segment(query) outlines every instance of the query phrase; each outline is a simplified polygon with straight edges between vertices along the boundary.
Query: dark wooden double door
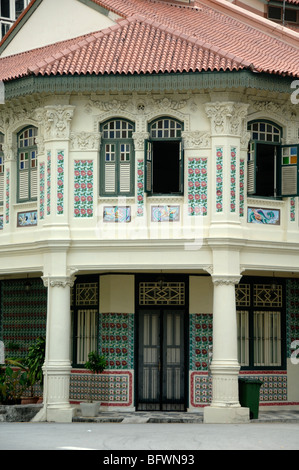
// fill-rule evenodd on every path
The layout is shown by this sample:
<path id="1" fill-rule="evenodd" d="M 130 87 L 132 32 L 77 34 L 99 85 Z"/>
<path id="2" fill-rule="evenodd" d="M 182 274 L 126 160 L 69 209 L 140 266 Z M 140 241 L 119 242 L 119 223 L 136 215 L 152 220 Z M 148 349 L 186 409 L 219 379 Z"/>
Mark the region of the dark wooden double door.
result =
<path id="1" fill-rule="evenodd" d="M 169 309 L 157 308 L 139 311 L 138 356 L 137 410 L 142 410 L 185 411 L 186 407 L 185 401 L 186 393 L 185 334 L 185 311 L 181 309 Z"/>

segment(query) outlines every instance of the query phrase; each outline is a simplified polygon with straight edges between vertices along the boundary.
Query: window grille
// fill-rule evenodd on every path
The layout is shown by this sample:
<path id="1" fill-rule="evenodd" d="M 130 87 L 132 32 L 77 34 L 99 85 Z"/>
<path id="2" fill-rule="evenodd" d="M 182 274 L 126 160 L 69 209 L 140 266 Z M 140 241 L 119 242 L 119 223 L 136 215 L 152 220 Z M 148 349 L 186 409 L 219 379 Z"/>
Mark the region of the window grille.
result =
<path id="1" fill-rule="evenodd" d="M 185 305 L 185 282 L 157 282 L 141 282 L 139 285 L 139 305 Z"/>
<path id="2" fill-rule="evenodd" d="M 236 286 L 236 305 L 239 307 L 246 307 L 250 306 L 250 284 L 240 284 Z"/>
<path id="3" fill-rule="evenodd" d="M 181 138 L 182 126 L 179 122 L 169 119 L 163 119 L 153 123 L 151 126 L 150 133 L 151 138 Z"/>
<path id="4" fill-rule="evenodd" d="M 254 306 L 259 307 L 271 307 L 269 308 L 278 307 L 282 307 L 282 285 L 276 285 L 256 284 L 254 287 Z"/>
<path id="5" fill-rule="evenodd" d="M 98 303 L 98 284 L 96 283 L 80 283 L 76 285 L 76 305 L 78 306 L 82 306 L 82 305 L 86 306 L 95 305 Z"/>
<path id="6" fill-rule="evenodd" d="M 251 132 L 251 139 L 266 142 L 275 142 L 279 143 L 281 138 L 281 133 L 279 128 L 269 123 L 263 122 L 256 122 L 249 125 L 249 129 Z"/>

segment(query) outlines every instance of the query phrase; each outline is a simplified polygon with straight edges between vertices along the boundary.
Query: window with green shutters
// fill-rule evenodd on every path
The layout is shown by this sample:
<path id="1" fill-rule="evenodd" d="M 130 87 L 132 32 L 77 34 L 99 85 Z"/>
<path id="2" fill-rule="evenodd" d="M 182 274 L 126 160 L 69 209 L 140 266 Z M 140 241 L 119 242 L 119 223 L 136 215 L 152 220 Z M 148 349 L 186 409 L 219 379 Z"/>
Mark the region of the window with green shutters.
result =
<path id="1" fill-rule="evenodd" d="M 3 150 L 4 136 L 1 132 L 0 134 L 0 203 L 3 203 L 4 197 L 4 155 Z"/>
<path id="2" fill-rule="evenodd" d="M 28 127 L 19 133 L 18 138 L 18 189 L 17 196 L 18 202 L 22 202 L 35 201 L 37 198 L 37 185 L 38 181 L 37 164 L 37 148 L 36 144 L 37 128 L 33 127 Z"/>
<path id="3" fill-rule="evenodd" d="M 251 138 L 248 150 L 248 168 L 247 189 L 248 195 L 263 197 L 293 197 L 299 195 L 299 187 L 298 174 L 299 168 L 298 163 L 298 154 L 299 144 L 281 145 L 282 133 L 282 129 L 277 125 L 273 123 L 264 121 L 256 121 L 249 123 L 248 128 L 251 134 Z"/>
<path id="4" fill-rule="evenodd" d="M 116 119 L 106 122 L 101 126 L 102 140 L 100 156 L 100 195 L 105 196 L 132 196 L 134 193 L 134 147 L 133 140 L 134 124 L 128 121 L 120 119 Z"/>
<path id="5" fill-rule="evenodd" d="M 184 162 L 182 144 L 182 139 L 183 123 L 170 118 L 166 117 L 153 121 L 149 126 L 149 131 L 150 137 L 146 144 L 145 184 L 146 193 L 153 194 L 174 194 L 178 195 L 183 194 L 183 172 Z"/>

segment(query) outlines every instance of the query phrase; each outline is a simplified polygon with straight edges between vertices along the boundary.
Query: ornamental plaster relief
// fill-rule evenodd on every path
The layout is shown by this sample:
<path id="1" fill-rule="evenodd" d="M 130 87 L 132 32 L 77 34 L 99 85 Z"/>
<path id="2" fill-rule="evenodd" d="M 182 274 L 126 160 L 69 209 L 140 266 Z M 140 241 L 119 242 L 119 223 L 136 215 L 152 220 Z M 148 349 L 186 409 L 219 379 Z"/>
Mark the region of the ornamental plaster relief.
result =
<path id="1" fill-rule="evenodd" d="M 73 118 L 75 110 L 75 106 L 65 105 L 59 105 L 57 106 L 45 106 L 43 116 L 44 120 L 44 136 L 46 141 L 53 140 L 68 140 L 70 136 L 70 130 L 71 122 Z"/>
<path id="2" fill-rule="evenodd" d="M 248 108 L 248 104 L 229 102 L 217 102 L 215 103 L 209 103 L 205 105 L 206 114 L 210 118 L 211 122 L 211 133 L 215 135 L 228 135 L 241 136 L 245 134 L 247 130 L 247 123 L 246 123 Z"/>
<path id="3" fill-rule="evenodd" d="M 189 130 L 189 115 L 181 113 L 180 110 L 187 107 L 188 103 L 188 99 L 161 97 L 158 98 L 133 96 L 128 100 L 114 98 L 109 100 L 106 95 L 104 100 L 100 100 L 98 96 L 91 96 L 90 100 L 86 104 L 84 109 L 87 114 L 94 115 L 94 132 L 98 132 L 99 123 L 116 117 L 127 119 L 135 122 L 136 132 L 146 132 L 148 122 L 162 115 L 168 115 L 179 120 L 184 122 L 184 126 L 185 130 Z M 98 114 L 99 109 L 102 113 Z"/>
<path id="4" fill-rule="evenodd" d="M 99 132 L 87 132 L 81 131 L 83 132 L 71 132 L 70 137 L 70 145 L 72 150 L 89 151 L 99 151 L 101 137 Z"/>
<path id="5" fill-rule="evenodd" d="M 208 132 L 194 131 L 185 131 L 181 133 L 184 140 L 184 149 L 192 149 L 211 148 L 211 137 L 209 133 Z"/>

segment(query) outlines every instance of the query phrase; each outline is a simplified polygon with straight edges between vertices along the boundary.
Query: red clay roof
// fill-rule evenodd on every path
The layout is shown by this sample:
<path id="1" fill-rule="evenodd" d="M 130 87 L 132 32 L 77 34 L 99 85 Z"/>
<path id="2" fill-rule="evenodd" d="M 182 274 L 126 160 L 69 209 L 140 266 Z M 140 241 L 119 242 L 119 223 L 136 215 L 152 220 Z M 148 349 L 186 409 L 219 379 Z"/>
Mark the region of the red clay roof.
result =
<path id="1" fill-rule="evenodd" d="M 225 2 L 217 8 L 217 0 L 205 0 L 195 1 L 192 6 L 177 2 L 172 3 L 160 0 L 90 0 L 126 19 L 119 20 L 115 26 L 102 31 L 9 57 L 0 59 L 0 80 L 9 80 L 34 73 L 36 75 L 77 74 L 133 74 L 167 72 L 223 70 L 239 70 L 249 68 L 259 72 L 295 77 L 299 77 L 299 48 L 294 43 L 294 37 L 299 39 L 299 35 L 272 24 L 266 20 L 251 19 L 252 15 L 248 12 L 237 15 L 239 9 Z"/>

